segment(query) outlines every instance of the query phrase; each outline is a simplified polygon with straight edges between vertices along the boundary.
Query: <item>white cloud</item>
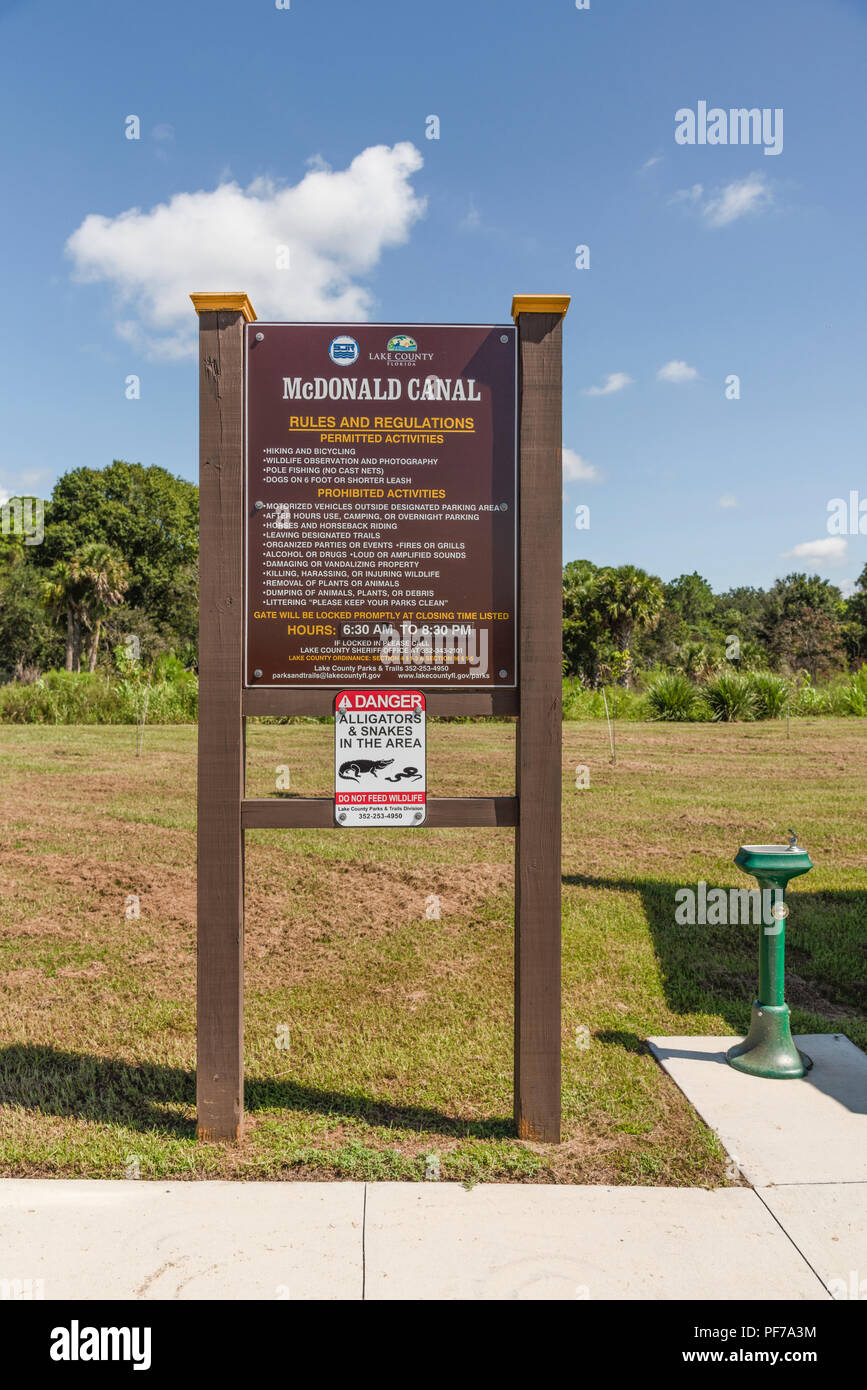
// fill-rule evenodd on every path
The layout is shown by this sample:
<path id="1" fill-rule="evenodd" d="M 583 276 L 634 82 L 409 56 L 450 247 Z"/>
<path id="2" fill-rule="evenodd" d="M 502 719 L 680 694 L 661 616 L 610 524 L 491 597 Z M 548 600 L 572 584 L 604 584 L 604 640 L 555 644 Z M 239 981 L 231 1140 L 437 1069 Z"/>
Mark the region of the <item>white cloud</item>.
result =
<path id="1" fill-rule="evenodd" d="M 662 366 L 657 373 L 657 380 L 675 384 L 681 384 L 699 379 L 699 373 L 696 368 L 688 365 L 684 360 L 672 360 Z"/>
<path id="2" fill-rule="evenodd" d="M 725 494 L 719 498 L 718 506 L 723 509 L 735 508 L 738 504 L 736 497 L 732 494 Z"/>
<path id="3" fill-rule="evenodd" d="M 259 316 L 277 319 L 359 321 L 368 317 L 374 300 L 370 291 L 356 281 L 375 266 L 386 247 L 405 243 L 414 222 L 424 214 L 425 200 L 415 195 L 409 179 L 424 164 L 420 152 L 408 141 L 390 147 L 382 145 L 365 148 L 345 170 L 333 171 L 318 157 L 297 185 L 288 186 L 268 177 L 257 178 L 245 189 L 231 180 L 210 191 L 180 193 L 147 212 L 134 207 L 113 218 L 91 213 L 68 239 L 66 248 L 81 282 L 106 282 L 114 287 L 118 335 L 156 356 L 179 359 L 195 353 L 196 323 L 189 296 L 192 291 L 246 290 Z M 278 268 L 278 248 L 289 246 L 290 268 Z"/>
<path id="4" fill-rule="evenodd" d="M 704 186 L 698 182 L 689 188 L 679 190 L 668 200 L 670 204 L 686 203 L 700 206 L 701 215 L 710 227 L 723 227 L 746 215 L 764 210 L 773 203 L 773 195 L 767 179 L 762 172 L 754 172 L 740 180 L 736 180 L 723 187 L 709 190 L 706 198 Z"/>
<path id="5" fill-rule="evenodd" d="M 745 215 L 759 211 L 770 205 L 773 200 L 767 180 L 763 174 L 756 172 L 748 175 L 745 179 L 728 184 L 707 202 L 702 206 L 702 214 L 711 226 L 719 227 L 727 225 Z"/>
<path id="6" fill-rule="evenodd" d="M 678 190 L 669 200 L 669 204 L 675 204 L 681 202 L 695 203 L 702 197 L 704 189 L 702 183 L 696 183 L 691 188 Z"/>
<path id="7" fill-rule="evenodd" d="M 593 386 L 584 390 L 582 394 L 589 396 L 602 396 L 618 392 L 634 380 L 624 372 L 610 373 L 606 378 L 603 386 Z"/>
<path id="8" fill-rule="evenodd" d="M 600 481 L 601 476 L 597 468 L 584 459 L 575 451 L 567 447 L 563 447 L 562 452 L 563 472 L 565 478 L 569 481 Z"/>
<path id="9" fill-rule="evenodd" d="M 818 569 L 822 564 L 835 565 L 843 563 L 847 558 L 847 540 L 843 537 L 823 537 L 816 540 L 800 543 L 789 551 L 782 553 L 781 558 L 800 558 Z"/>
<path id="10" fill-rule="evenodd" d="M 641 167 L 641 172 L 648 170 L 662 161 L 662 156 L 657 153 L 646 160 Z"/>

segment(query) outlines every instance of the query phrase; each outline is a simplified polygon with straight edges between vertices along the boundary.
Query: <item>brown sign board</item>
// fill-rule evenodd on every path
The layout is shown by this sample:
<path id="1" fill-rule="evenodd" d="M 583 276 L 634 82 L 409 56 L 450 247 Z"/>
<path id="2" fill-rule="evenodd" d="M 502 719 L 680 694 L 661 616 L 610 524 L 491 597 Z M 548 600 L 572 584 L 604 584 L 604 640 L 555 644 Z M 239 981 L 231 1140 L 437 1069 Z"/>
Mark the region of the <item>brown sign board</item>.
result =
<path id="1" fill-rule="evenodd" d="M 483 689 L 517 686 L 516 559 L 517 513 L 517 334 L 514 325 L 289 324 L 258 322 L 246 324 L 246 509 L 244 679 L 246 686 L 305 687 L 381 684 Z"/>
<path id="2" fill-rule="evenodd" d="M 245 722 L 251 715 L 318 717 L 346 696 L 357 709 L 386 705 L 388 731 L 363 732 L 340 762 L 341 734 L 335 750 L 336 789 L 372 793 L 405 785 L 399 804 L 421 794 L 422 751 L 391 715 L 416 695 L 433 714 L 517 715 L 514 795 L 425 796 L 422 824 L 435 829 L 515 828 L 515 933 L 514 1096 L 517 1134 L 535 1142 L 560 1142 L 561 935 L 561 656 L 562 324 L 569 296 L 521 294 L 512 299 L 512 326 L 281 325 L 258 322 L 245 292 L 193 294 L 199 321 L 200 518 L 199 707 L 197 829 L 197 1125 L 200 1139 L 238 1141 L 244 1132 L 244 841 L 248 829 L 335 829 L 345 824 L 335 798 L 245 796 Z M 448 629 L 453 611 L 478 635 L 489 624 L 492 644 L 487 675 L 476 661 L 433 663 L 434 680 L 420 663 L 396 670 L 370 659 L 371 653 L 352 644 L 361 634 L 311 634 L 288 631 L 290 624 L 364 623 L 360 602 Z M 514 660 L 516 576 L 520 601 L 517 674 Z M 425 550 L 449 559 L 411 561 Z M 515 415 L 520 419 L 515 491 Z M 513 544 L 517 521 L 519 564 L 517 577 Z M 519 406 L 515 402 L 516 360 L 519 364 Z M 333 674 L 344 663 L 351 680 Z M 375 501 L 380 511 L 353 505 Z"/>

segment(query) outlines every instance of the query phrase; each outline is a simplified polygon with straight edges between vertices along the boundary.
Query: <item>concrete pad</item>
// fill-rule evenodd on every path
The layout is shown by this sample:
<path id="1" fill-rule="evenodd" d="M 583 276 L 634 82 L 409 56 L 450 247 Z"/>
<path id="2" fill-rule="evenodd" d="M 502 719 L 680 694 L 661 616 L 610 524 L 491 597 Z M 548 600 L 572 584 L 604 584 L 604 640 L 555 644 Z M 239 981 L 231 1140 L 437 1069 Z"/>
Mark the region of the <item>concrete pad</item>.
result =
<path id="1" fill-rule="evenodd" d="M 13 1179 L 0 1182 L 0 1280 L 41 1280 L 44 1299 L 277 1300 L 358 1299 L 362 1298 L 364 1185 L 359 1183 L 299 1183 L 171 1182 Z"/>
<path id="2" fill-rule="evenodd" d="M 564 1185 L 480 1185 L 468 1191 L 459 1185 L 379 1183 L 368 1186 L 365 1239 L 367 1300 L 635 1300 L 760 1298 L 805 1300 L 829 1298 L 826 1290 L 754 1192 L 746 1188 L 707 1190 L 675 1188 L 571 1187 Z"/>
<path id="3" fill-rule="evenodd" d="M 850 1183 L 867 1181 L 867 1056 L 843 1035 L 822 1034 L 796 1036 L 796 1045 L 813 1059 L 814 1066 L 804 1079 L 768 1080 L 740 1073 L 726 1063 L 725 1053 L 740 1037 L 659 1037 L 647 1039 L 655 1055 L 707 1124 L 714 1130 L 748 1182 L 758 1187 L 770 1184 Z"/>
<path id="4" fill-rule="evenodd" d="M 823 1185 L 791 1185 L 758 1189 L 758 1194 L 776 1217 L 835 1299 L 867 1300 L 867 1184 L 852 1183 Z"/>

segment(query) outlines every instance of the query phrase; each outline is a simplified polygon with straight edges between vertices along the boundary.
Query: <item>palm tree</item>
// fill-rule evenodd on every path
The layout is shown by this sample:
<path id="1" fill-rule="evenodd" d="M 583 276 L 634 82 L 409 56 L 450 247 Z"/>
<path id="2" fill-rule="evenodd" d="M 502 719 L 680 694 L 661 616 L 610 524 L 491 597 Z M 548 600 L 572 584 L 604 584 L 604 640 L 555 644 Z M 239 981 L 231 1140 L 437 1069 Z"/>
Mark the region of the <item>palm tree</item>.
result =
<path id="1" fill-rule="evenodd" d="M 89 634 L 88 669 L 91 673 L 95 670 L 102 624 L 112 609 L 120 604 L 129 585 L 129 568 L 125 561 L 114 553 L 108 545 L 102 542 L 94 541 L 86 545 L 72 561 L 75 573 L 82 585 L 80 608 L 82 621 Z"/>
<path id="2" fill-rule="evenodd" d="M 78 671 L 80 667 L 81 633 L 81 620 L 80 605 L 81 587 L 79 578 L 72 561 L 59 560 L 52 567 L 49 578 L 43 582 L 41 598 L 50 616 L 56 621 L 66 620 L 65 670 Z"/>
<path id="3" fill-rule="evenodd" d="M 66 619 L 66 641 L 65 668 L 69 671 L 80 672 L 83 632 L 88 634 L 88 671 L 95 670 L 102 625 L 111 609 L 121 603 L 128 586 L 128 566 L 104 543 L 95 541 L 89 543 L 68 560 L 56 562 L 42 588 L 42 601 L 55 620 Z"/>
<path id="4" fill-rule="evenodd" d="M 661 580 L 632 565 L 610 567 L 599 572 L 596 577 L 595 599 L 603 616 L 603 623 L 619 653 L 626 653 L 632 645 L 633 635 L 636 629 L 651 629 L 657 625 L 664 606 L 664 590 Z M 628 667 L 624 667 L 623 684 L 629 684 Z"/>

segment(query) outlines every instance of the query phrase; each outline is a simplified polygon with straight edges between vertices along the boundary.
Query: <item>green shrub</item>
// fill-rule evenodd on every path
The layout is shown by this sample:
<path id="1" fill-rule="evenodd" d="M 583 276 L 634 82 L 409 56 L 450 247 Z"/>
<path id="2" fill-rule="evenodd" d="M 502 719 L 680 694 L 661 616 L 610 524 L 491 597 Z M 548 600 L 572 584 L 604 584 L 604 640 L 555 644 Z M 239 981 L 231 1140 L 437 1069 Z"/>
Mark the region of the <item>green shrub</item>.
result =
<path id="1" fill-rule="evenodd" d="M 849 680 L 832 687 L 830 693 L 832 706 L 834 714 L 862 717 L 867 717 L 867 665 L 863 665 Z"/>
<path id="2" fill-rule="evenodd" d="M 734 722 L 740 720 L 749 720 L 755 717 L 756 707 L 756 697 L 747 678 L 735 672 L 722 672 L 705 683 L 701 690 L 701 698 L 709 710 L 714 721 Z"/>
<path id="3" fill-rule="evenodd" d="M 139 685 L 128 679 L 111 681 L 102 673 L 51 671 L 28 685 L 14 682 L 0 686 L 0 722 L 54 724 L 132 724 L 140 721 L 142 709 L 142 693 L 147 684 L 146 678 Z M 197 720 L 197 678 L 195 674 L 182 669 L 175 680 L 150 680 L 147 710 L 147 724 L 191 723 Z"/>
<path id="4" fill-rule="evenodd" d="M 790 697 L 790 687 L 788 682 L 782 677 L 773 673 L 765 672 L 754 672 L 746 677 L 755 701 L 755 717 L 759 719 L 773 719 L 783 717 Z"/>
<path id="5" fill-rule="evenodd" d="M 832 710 L 832 700 L 828 689 L 818 689 L 812 685 L 809 675 L 804 674 L 803 679 L 794 692 L 791 703 L 791 713 L 800 716 L 813 716 L 830 714 Z"/>
<path id="6" fill-rule="evenodd" d="M 621 687 L 606 687 L 604 700 L 602 688 L 590 689 L 577 681 L 565 680 L 563 687 L 563 719 L 568 720 L 605 719 L 605 700 L 607 700 L 609 717 L 627 720 L 640 720 L 646 716 L 646 697 L 643 693 Z"/>
<path id="7" fill-rule="evenodd" d="M 147 724 L 195 723 L 198 710 L 198 679 L 176 657 L 160 657 L 152 671 L 127 667 L 113 678 L 103 673 L 51 671 L 31 683 L 15 682 L 0 685 L 0 723 L 81 724 L 133 724 L 140 721 L 147 689 Z M 792 716 L 829 715 L 867 717 L 867 664 L 852 677 L 819 690 L 806 678 L 792 690 L 784 679 L 767 673 L 754 673 L 747 677 L 724 671 L 698 689 L 680 672 L 657 673 L 645 690 L 605 687 L 609 717 L 630 721 L 652 719 L 674 721 L 726 720 L 779 717 L 784 712 L 787 693 Z M 605 720 L 603 690 L 591 689 L 576 681 L 563 681 L 563 717 L 568 720 Z M 296 722 L 273 716 L 266 723 Z M 328 718 L 300 721 L 328 723 Z"/>
<path id="8" fill-rule="evenodd" d="M 682 673 L 671 673 L 657 678 L 649 688 L 646 697 L 649 714 L 652 719 L 672 721 L 689 721 L 695 719 L 697 702 L 697 691 L 692 682 Z"/>
<path id="9" fill-rule="evenodd" d="M 192 674 L 186 669 L 182 660 L 172 651 L 160 653 L 153 662 L 153 680 L 160 682 L 182 682 Z"/>
<path id="10" fill-rule="evenodd" d="M 11 683 L 0 688 L 0 717 L 8 723 L 86 724 L 119 722 L 120 698 L 102 673 L 75 673 L 64 671 L 51 671 L 29 684 Z"/>
<path id="11" fill-rule="evenodd" d="M 680 647 L 676 664 L 677 670 L 692 680 L 706 679 L 716 672 L 725 660 L 724 649 L 716 644 L 696 641 L 688 641 Z"/>

